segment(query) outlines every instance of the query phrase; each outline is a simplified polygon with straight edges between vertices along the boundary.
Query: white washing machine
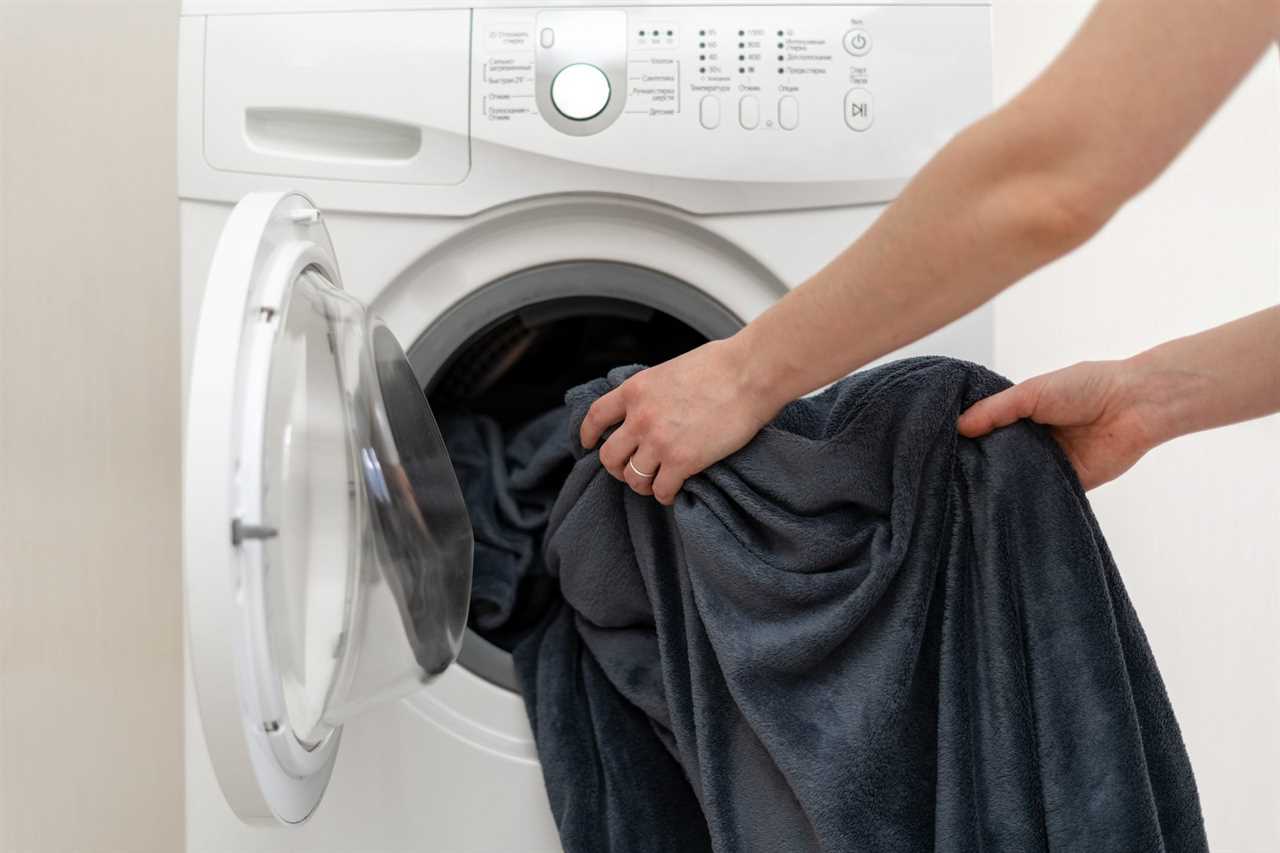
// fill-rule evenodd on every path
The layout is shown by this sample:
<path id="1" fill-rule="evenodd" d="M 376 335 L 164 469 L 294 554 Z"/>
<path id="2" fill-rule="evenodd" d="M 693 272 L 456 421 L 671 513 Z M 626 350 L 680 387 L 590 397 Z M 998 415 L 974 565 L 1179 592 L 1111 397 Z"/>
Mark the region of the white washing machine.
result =
<path id="1" fill-rule="evenodd" d="M 945 141 L 991 105 L 990 9 L 985 3 L 785 4 L 604 6 L 480 4 L 464 7 L 416 0 L 186 0 L 180 25 L 179 148 L 186 418 L 184 565 L 188 630 L 187 823 L 191 851 L 526 851 L 559 849 L 510 657 L 465 628 L 471 531 L 426 401 L 472 392 L 511 419 L 539 406 L 505 379 L 515 373 L 566 383 L 613 361 L 654 360 L 734 330 L 837 254 Z M 983 310 L 911 348 L 990 361 L 991 316 Z"/>

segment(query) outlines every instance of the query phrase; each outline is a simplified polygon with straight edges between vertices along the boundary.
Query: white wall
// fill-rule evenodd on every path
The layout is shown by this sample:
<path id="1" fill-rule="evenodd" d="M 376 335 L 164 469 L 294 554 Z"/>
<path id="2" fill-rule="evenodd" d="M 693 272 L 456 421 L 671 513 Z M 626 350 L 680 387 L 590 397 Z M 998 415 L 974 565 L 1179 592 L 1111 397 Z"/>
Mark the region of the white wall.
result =
<path id="1" fill-rule="evenodd" d="M 1159 661 L 1195 767 L 1213 851 L 1280 851 L 1280 573 L 1280 416 L 1178 440 L 1153 452 L 1122 478 L 1090 496 Z M 996 369 L 1019 380 L 1084 359 L 1123 357 L 1167 339 L 1203 329 L 1280 301 L 1280 65 L 1274 50 L 1170 170 L 1081 250 L 1016 287 L 998 300 L 996 310 Z M 1087 10 L 1089 3 L 996 0 L 997 96 L 1001 101 L 1025 84 L 1065 43 Z"/>
<path id="2" fill-rule="evenodd" d="M 178 484 L 179 339 L 174 175 L 176 2 L 0 2 L 0 853 L 176 853 L 184 849 Z"/>

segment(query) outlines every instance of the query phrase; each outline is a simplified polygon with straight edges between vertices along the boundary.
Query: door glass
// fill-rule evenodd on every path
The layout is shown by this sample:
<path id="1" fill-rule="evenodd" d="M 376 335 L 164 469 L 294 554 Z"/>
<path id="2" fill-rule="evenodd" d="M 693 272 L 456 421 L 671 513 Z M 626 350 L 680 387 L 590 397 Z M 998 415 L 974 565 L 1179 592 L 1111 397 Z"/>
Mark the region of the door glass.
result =
<path id="1" fill-rule="evenodd" d="M 313 748 L 346 719 L 373 703 L 411 692 L 452 663 L 460 646 L 469 595 L 472 536 L 461 493 L 423 394 L 394 336 L 318 269 L 308 268 L 295 281 L 274 341 L 269 375 L 263 457 L 265 522 L 278 533 L 264 542 L 263 597 L 269 660 L 259 671 L 279 680 L 290 729 L 302 745 Z"/>
<path id="2" fill-rule="evenodd" d="M 384 529 L 382 563 L 394 576 L 389 586 L 402 592 L 402 620 L 418 663 L 427 674 L 435 675 L 451 664 L 461 643 L 470 596 L 472 529 L 451 460 L 423 392 L 398 341 L 388 329 L 378 323 L 371 334 L 376 374 L 386 420 L 376 419 L 375 447 L 381 444 L 382 472 L 391 491 L 400 491 L 403 501 L 374 501 L 375 512 Z"/>
<path id="3" fill-rule="evenodd" d="M 359 562 L 360 503 L 357 499 L 348 414 L 333 336 L 351 307 L 318 271 L 308 270 L 296 281 L 276 339 L 270 370 L 264 455 L 265 506 L 269 523 L 279 534 L 266 542 L 265 601 L 273 670 L 282 682 L 285 705 L 293 732 L 305 743 L 320 738 L 325 706 L 338 676 Z"/>

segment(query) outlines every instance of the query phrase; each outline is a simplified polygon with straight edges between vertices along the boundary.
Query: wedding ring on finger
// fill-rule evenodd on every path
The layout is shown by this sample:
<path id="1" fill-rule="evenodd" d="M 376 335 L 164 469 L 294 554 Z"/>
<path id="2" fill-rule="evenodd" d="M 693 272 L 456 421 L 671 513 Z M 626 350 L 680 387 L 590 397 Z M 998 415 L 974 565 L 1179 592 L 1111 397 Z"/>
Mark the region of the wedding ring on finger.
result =
<path id="1" fill-rule="evenodd" d="M 627 464 L 631 471 L 643 479 L 650 479 L 654 477 L 656 473 L 647 473 L 642 471 L 636 467 L 633 460 L 630 458 Z"/>

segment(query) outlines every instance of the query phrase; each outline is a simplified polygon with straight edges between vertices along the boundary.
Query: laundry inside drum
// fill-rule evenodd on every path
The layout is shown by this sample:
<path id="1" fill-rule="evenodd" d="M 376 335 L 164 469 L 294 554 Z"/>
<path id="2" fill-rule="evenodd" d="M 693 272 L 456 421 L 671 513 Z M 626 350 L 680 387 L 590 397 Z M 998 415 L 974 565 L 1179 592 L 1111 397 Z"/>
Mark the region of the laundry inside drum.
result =
<path id="1" fill-rule="evenodd" d="M 630 300 L 596 297 L 549 300 L 495 318 L 455 349 L 430 379 L 426 389 L 468 503 L 475 535 L 475 566 L 468 635 L 460 663 L 492 681 L 516 690 L 508 653 L 557 605 L 559 592 L 541 557 L 542 538 L 550 510 L 573 464 L 564 395 L 570 388 L 599 377 L 618 365 L 662 363 L 705 342 L 719 330 L 700 331 L 672 314 Z"/>

